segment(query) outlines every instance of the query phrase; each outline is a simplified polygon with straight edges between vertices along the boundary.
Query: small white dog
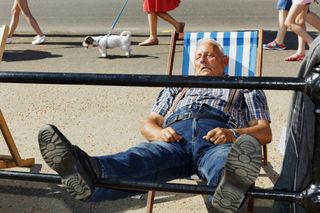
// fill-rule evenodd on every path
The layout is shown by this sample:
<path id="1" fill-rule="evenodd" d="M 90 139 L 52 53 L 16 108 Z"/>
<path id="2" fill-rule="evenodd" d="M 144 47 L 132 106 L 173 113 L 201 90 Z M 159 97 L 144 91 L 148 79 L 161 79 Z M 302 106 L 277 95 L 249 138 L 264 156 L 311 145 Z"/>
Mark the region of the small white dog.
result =
<path id="1" fill-rule="evenodd" d="M 107 55 L 107 49 L 111 49 L 116 47 L 120 47 L 123 51 L 126 51 L 126 56 L 129 57 L 131 56 L 131 51 L 132 51 L 130 47 L 131 42 L 130 39 L 131 33 L 128 31 L 124 31 L 119 35 L 115 35 L 95 36 L 86 36 L 82 44 L 82 45 L 87 48 L 90 46 L 98 46 L 100 52 L 102 57 L 106 57 Z"/>

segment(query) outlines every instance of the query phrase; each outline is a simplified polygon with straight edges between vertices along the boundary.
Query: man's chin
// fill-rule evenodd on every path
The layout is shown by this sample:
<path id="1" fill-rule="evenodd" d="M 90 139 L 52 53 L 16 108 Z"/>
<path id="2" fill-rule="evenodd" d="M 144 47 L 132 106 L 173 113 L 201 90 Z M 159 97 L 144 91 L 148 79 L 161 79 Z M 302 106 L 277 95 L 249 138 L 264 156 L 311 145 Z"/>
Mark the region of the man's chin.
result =
<path id="1" fill-rule="evenodd" d="M 196 72 L 196 75 L 199 76 L 223 76 L 224 72 L 223 69 L 221 72 L 217 70 L 203 69 L 198 72 Z"/>
<path id="2" fill-rule="evenodd" d="M 209 70 L 202 70 L 196 74 L 198 75 L 196 76 L 211 76 L 212 74 L 213 73 Z"/>

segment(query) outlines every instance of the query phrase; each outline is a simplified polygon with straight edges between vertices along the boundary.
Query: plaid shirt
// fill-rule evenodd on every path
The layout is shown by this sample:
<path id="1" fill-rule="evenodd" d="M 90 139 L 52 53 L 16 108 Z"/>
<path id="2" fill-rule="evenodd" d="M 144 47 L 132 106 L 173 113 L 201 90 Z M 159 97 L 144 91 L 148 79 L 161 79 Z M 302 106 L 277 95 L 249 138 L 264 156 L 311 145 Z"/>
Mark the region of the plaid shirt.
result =
<path id="1" fill-rule="evenodd" d="M 179 102 L 174 110 L 170 110 L 175 98 L 182 88 L 167 87 L 161 90 L 158 96 L 156 101 L 153 106 L 151 111 L 156 113 L 164 117 L 165 119 L 178 109 L 182 107 L 190 105 L 193 103 L 203 104 L 207 104 L 221 111 L 225 111 L 225 107 L 227 106 L 227 102 L 230 101 L 229 94 L 230 96 L 231 89 L 202 88 L 190 88 Z M 265 93 L 261 90 L 238 89 L 239 92 L 235 100 L 231 106 L 227 113 L 236 121 L 238 122 L 238 127 L 247 127 L 249 121 L 260 120 L 266 120 L 270 121 L 270 116 L 266 98 Z"/>

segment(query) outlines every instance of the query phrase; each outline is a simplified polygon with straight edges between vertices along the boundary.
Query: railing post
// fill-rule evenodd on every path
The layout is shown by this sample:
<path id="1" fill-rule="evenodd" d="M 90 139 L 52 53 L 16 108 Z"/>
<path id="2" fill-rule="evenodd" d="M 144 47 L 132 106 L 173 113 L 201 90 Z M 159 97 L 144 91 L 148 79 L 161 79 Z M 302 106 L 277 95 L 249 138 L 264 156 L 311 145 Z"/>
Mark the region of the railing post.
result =
<path id="1" fill-rule="evenodd" d="M 307 93 L 315 104 L 315 125 L 314 148 L 313 153 L 312 170 L 312 181 L 308 188 L 304 190 L 301 194 L 302 199 L 301 201 L 304 207 L 310 212 L 320 212 L 320 65 L 318 65 L 313 68 L 313 73 L 306 78 L 307 87 Z"/>

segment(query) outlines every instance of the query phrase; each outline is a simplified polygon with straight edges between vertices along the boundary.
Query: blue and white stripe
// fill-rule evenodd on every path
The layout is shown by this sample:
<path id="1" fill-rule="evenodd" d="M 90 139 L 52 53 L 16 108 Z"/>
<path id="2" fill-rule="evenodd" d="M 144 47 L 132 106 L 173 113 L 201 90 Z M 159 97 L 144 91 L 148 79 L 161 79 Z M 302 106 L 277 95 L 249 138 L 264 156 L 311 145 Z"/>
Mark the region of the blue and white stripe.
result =
<path id="1" fill-rule="evenodd" d="M 258 38 L 258 31 L 238 31 L 236 32 L 185 32 L 184 43 L 183 59 L 182 72 L 183 75 L 194 75 L 194 62 L 196 46 L 198 40 L 205 38 L 210 38 L 215 40 L 220 43 L 224 50 L 225 55 L 229 55 L 229 64 L 225 69 L 225 73 L 231 76 L 255 76 L 257 54 Z"/>

